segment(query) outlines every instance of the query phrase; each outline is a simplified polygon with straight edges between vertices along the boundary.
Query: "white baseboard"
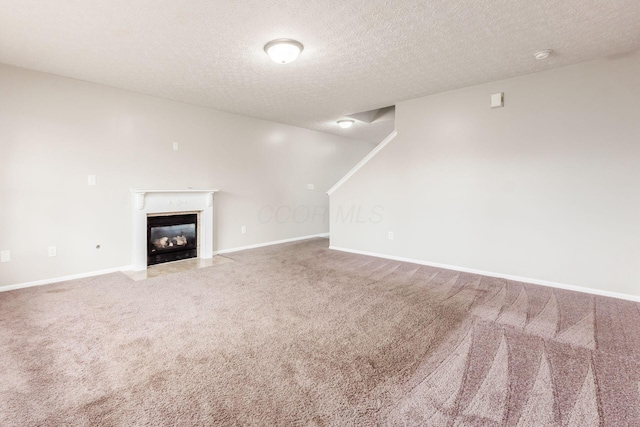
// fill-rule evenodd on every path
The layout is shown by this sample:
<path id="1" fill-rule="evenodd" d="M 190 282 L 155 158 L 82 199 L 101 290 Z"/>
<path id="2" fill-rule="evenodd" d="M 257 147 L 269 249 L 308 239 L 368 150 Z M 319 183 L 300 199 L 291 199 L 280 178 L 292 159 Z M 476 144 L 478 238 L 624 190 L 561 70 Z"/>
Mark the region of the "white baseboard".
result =
<path id="1" fill-rule="evenodd" d="M 215 251 L 214 254 L 224 254 L 263 247 L 286 243 L 315 238 L 328 238 L 330 233 L 320 233 L 320 234 L 304 236 L 300 237 L 292 238 L 281 240 L 268 242 L 245 246 Z"/>
<path id="2" fill-rule="evenodd" d="M 133 269 L 131 265 L 119 267 L 71 275 L 54 278 L 9 285 L 4 286 L 0 286 L 0 292 L 8 291 L 30 287 L 45 285 L 66 281 L 102 275 L 111 273 L 124 271 Z"/>
<path id="3" fill-rule="evenodd" d="M 394 256 L 333 246 L 330 246 L 329 249 L 345 252 L 375 257 L 416 264 L 470 273 L 486 276 L 506 279 L 508 280 L 545 286 L 591 294 L 610 297 L 632 301 L 636 302 L 640 302 L 640 296 L 626 294 L 578 286 L 559 283 L 536 279 L 486 271 L 444 264 L 429 262 L 421 260 Z"/>
<path id="4" fill-rule="evenodd" d="M 50 284 L 66 281 L 102 275 L 117 272 L 132 270 L 133 266 L 131 265 L 113 268 L 59 277 L 10 285 L 0 286 L 0 292 Z M 214 255 L 235 252 L 250 249 L 297 241 L 320 237 L 327 238 L 329 237 L 329 233 L 320 233 L 322 234 L 311 235 L 263 243 L 241 247 L 226 249 L 214 252 Z"/>

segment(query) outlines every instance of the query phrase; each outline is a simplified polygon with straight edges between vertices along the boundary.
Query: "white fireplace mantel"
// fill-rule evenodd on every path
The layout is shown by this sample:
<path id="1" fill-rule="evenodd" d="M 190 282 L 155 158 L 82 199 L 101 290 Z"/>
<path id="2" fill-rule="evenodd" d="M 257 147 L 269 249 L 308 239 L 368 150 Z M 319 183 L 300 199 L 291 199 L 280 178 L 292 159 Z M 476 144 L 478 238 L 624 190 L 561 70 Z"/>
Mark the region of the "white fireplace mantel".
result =
<path id="1" fill-rule="evenodd" d="M 137 271 L 147 269 L 147 214 L 154 214 L 191 211 L 198 212 L 200 216 L 198 239 L 199 239 L 199 258 L 211 258 L 213 254 L 213 196 L 219 189 L 206 189 L 202 190 L 194 189 L 175 190 L 165 189 L 129 189 L 134 197 L 133 212 L 133 269 Z"/>

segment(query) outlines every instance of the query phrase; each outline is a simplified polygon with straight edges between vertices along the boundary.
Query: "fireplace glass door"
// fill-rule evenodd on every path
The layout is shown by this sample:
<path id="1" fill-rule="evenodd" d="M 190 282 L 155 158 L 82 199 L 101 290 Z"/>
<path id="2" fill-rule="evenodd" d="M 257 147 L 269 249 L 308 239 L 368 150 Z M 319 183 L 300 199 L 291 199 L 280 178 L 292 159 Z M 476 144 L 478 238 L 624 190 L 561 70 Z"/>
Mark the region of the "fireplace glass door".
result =
<path id="1" fill-rule="evenodd" d="M 197 257 L 197 214 L 186 214 L 182 215 L 156 216 L 147 218 L 147 234 L 148 250 L 147 265 L 152 265 L 167 262 Z"/>

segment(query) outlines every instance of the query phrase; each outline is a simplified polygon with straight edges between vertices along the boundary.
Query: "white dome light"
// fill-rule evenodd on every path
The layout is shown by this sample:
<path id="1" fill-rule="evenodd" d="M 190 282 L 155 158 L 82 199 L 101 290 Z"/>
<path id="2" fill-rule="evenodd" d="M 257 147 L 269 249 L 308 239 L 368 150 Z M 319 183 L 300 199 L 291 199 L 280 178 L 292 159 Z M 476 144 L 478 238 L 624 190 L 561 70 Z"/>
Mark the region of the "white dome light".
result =
<path id="1" fill-rule="evenodd" d="M 354 124 L 354 120 L 338 120 L 337 123 L 340 127 L 344 129 L 349 128 Z"/>
<path id="2" fill-rule="evenodd" d="M 281 64 L 285 64 L 294 61 L 303 50 L 303 45 L 297 41 L 289 39 L 278 39 L 269 42 L 264 47 L 265 51 L 274 62 Z"/>
<path id="3" fill-rule="evenodd" d="M 544 49 L 546 50 L 539 51 L 534 54 L 534 57 L 538 60 L 542 60 L 548 58 L 553 52 L 553 50 L 551 49 Z"/>

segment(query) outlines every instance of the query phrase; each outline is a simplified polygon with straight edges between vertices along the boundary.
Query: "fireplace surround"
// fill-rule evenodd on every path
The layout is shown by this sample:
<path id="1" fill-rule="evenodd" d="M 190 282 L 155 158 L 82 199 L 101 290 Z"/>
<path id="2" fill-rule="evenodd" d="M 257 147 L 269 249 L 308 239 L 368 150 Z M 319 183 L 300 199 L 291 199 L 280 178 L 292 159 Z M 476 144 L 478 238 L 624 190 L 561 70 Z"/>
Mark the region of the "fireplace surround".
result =
<path id="1" fill-rule="evenodd" d="M 133 196 L 133 231 L 132 264 L 135 271 L 145 270 L 149 264 L 149 258 L 150 250 L 148 222 L 149 217 L 158 218 L 179 216 L 183 214 L 195 214 L 198 218 L 195 229 L 197 244 L 195 248 L 189 248 L 191 256 L 195 253 L 198 258 L 211 258 L 213 254 L 213 196 L 219 189 L 196 190 L 192 189 L 182 190 L 130 189 Z M 183 238 L 189 240 L 184 234 L 188 229 L 181 230 L 176 228 L 168 230 L 176 233 L 170 233 L 175 235 L 159 237 L 167 237 L 166 249 L 173 248 L 183 242 Z M 169 246 L 170 239 L 175 239 L 174 246 Z M 168 254 L 174 250 L 163 251 Z M 161 242 L 157 242 L 158 246 L 162 246 Z M 181 237 L 180 232 L 184 233 Z"/>

